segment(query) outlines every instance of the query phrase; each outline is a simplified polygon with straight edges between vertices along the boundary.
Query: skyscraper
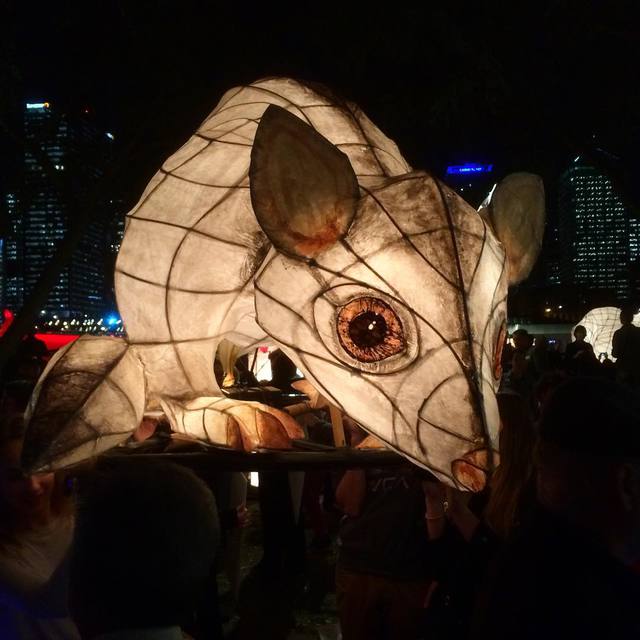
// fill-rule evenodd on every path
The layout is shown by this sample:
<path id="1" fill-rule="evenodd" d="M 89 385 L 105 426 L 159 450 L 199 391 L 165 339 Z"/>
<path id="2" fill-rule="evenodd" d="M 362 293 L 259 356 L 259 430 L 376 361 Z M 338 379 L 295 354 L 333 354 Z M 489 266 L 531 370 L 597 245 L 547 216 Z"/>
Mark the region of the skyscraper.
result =
<path id="1" fill-rule="evenodd" d="M 627 300 L 631 296 L 632 290 L 630 263 L 638 255 L 638 242 L 637 225 L 615 191 L 611 180 L 593 165 L 578 156 L 560 178 L 558 210 L 559 216 L 559 238 L 562 254 L 560 278 L 564 284 L 572 284 L 581 288 L 612 291 L 620 302 Z"/>
<path id="2" fill-rule="evenodd" d="M 99 211 L 81 211 L 77 206 L 80 199 L 101 175 L 109 155 L 110 139 L 93 124 L 88 108 L 72 114 L 58 112 L 49 102 L 31 102 L 24 105 L 23 120 L 25 145 L 22 170 L 17 191 L 6 194 L 5 201 L 8 223 L 4 246 L 4 304 L 15 312 L 21 308 L 72 222 L 80 216 L 92 216 L 83 238 L 50 294 L 44 309 L 45 313 L 62 316 L 97 315 L 103 311 L 104 271 L 104 223 Z M 38 149 L 47 156 L 59 179 L 54 181 L 42 165 Z"/>

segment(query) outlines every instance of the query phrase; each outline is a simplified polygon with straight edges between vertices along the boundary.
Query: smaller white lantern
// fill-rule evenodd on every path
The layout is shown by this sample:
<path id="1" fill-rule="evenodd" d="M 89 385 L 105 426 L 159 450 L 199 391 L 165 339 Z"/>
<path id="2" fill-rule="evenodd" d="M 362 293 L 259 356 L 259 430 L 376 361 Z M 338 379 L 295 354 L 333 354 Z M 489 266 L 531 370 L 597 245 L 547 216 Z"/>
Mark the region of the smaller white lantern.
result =
<path id="1" fill-rule="evenodd" d="M 585 341 L 592 345 L 596 358 L 602 354 L 606 354 L 614 363 L 616 359 L 612 357 L 612 342 L 615 331 L 622 327 L 620 320 L 621 309 L 609 306 L 610 307 L 599 307 L 591 310 L 578 322 L 576 326 L 582 325 L 586 331 L 586 336 Z M 633 325 L 640 326 L 640 314 L 635 314 L 633 321 Z M 572 330 L 572 334 L 575 329 L 575 325 Z"/>

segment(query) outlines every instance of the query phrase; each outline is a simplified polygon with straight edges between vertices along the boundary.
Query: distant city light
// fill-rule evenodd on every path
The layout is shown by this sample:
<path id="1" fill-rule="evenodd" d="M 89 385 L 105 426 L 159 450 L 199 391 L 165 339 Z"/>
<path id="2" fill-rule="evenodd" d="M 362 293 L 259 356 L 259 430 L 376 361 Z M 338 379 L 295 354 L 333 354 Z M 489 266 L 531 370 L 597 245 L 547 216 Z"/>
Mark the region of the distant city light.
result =
<path id="1" fill-rule="evenodd" d="M 114 140 L 114 135 L 112 133 L 108 132 L 106 134 L 107 138 L 111 139 L 109 140 Z"/>
<path id="2" fill-rule="evenodd" d="M 117 316 L 113 314 L 106 317 L 106 324 L 110 326 L 114 326 L 119 324 L 121 323 L 121 319 Z"/>
<path id="3" fill-rule="evenodd" d="M 493 164 L 474 164 L 469 163 L 462 165 L 452 165 L 447 167 L 447 174 L 466 174 L 487 173 L 491 172 L 493 168 Z"/>
<path id="4" fill-rule="evenodd" d="M 42 102 L 38 103 L 26 103 L 26 108 L 29 109 L 44 109 L 49 108 L 50 104 L 49 102 Z"/>

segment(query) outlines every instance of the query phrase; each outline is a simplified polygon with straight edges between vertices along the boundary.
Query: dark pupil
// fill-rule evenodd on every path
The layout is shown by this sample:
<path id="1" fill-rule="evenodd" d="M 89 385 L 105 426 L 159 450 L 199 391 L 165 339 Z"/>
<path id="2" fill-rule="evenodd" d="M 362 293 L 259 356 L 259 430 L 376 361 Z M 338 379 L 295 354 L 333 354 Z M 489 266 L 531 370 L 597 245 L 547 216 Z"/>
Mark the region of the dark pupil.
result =
<path id="1" fill-rule="evenodd" d="M 387 333 L 387 324 L 382 315 L 369 311 L 359 315 L 349 323 L 349 335 L 354 344 L 361 348 L 365 348 L 377 346 L 385 340 Z"/>

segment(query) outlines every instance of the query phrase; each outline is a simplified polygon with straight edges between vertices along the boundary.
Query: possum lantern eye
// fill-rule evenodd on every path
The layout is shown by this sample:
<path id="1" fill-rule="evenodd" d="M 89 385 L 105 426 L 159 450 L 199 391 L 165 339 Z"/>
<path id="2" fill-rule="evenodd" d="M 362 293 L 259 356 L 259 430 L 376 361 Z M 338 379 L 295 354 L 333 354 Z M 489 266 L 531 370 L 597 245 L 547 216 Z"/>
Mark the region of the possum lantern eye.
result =
<path id="1" fill-rule="evenodd" d="M 341 308 L 337 316 L 337 332 L 340 343 L 349 355 L 360 362 L 369 363 L 378 362 L 405 351 L 406 344 L 402 322 L 400 318 L 389 304 L 380 299 L 372 297 L 362 297 L 350 301 Z"/>

